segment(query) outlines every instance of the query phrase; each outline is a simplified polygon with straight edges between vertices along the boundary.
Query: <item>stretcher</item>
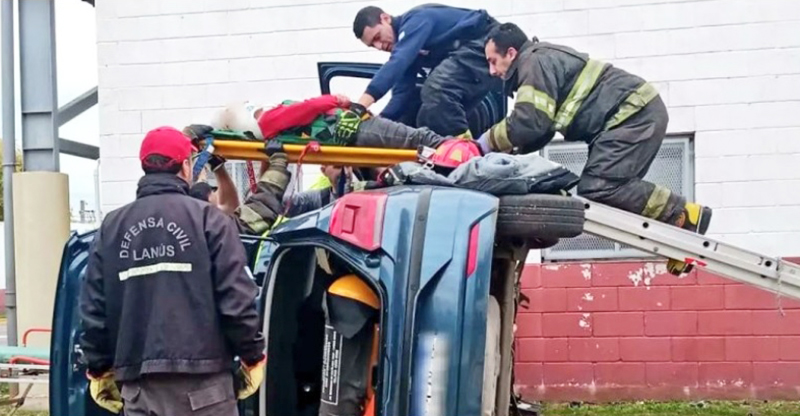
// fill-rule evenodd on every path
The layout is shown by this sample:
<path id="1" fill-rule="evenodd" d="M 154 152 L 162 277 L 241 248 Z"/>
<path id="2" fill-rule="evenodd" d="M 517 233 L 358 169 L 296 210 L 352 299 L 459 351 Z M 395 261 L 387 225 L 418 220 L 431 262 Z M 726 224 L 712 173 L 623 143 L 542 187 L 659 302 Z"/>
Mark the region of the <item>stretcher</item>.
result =
<path id="1" fill-rule="evenodd" d="M 580 198 L 585 207 L 585 232 L 663 257 L 678 260 L 721 276 L 791 298 L 800 299 L 800 265 L 750 251 L 638 215 Z M 307 145 L 285 144 L 284 149 L 292 162 L 370 167 L 388 166 L 405 161 L 417 161 L 417 150 L 367 148 L 321 145 L 311 153 Z M 229 159 L 254 160 L 267 160 L 263 142 L 241 140 L 241 134 L 215 131 L 214 153 Z"/>
<path id="2" fill-rule="evenodd" d="M 396 149 L 353 147 L 347 146 L 318 144 L 313 142 L 302 144 L 295 143 L 304 141 L 298 140 L 293 143 L 283 143 L 283 149 L 291 163 L 301 163 L 365 167 L 377 167 L 390 166 L 401 162 L 417 160 L 417 149 Z M 265 142 L 247 139 L 240 132 L 216 130 L 212 132 L 213 137 L 213 149 L 212 153 L 231 160 L 264 161 L 268 159 L 265 150 Z M 207 140 L 202 140 L 198 143 L 203 149 L 210 144 Z"/>

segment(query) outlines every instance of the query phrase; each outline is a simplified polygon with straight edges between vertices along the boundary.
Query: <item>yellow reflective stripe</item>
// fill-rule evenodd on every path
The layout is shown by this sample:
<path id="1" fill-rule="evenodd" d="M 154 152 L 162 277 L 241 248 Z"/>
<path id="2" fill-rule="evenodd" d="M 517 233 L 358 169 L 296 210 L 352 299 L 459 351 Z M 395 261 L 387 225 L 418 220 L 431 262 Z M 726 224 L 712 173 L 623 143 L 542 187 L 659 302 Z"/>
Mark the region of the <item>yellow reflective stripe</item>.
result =
<path id="1" fill-rule="evenodd" d="M 132 277 L 144 276 L 154 274 L 161 272 L 176 272 L 187 273 L 192 271 L 192 263 L 174 263 L 166 262 L 146 266 L 134 267 L 125 271 L 119 272 L 119 277 L 120 281 L 125 281 Z"/>
<path id="2" fill-rule="evenodd" d="M 276 220 L 271 227 L 262 233 L 261 236 L 262 238 L 266 238 L 276 226 L 287 220 L 287 218 L 281 215 Z M 254 259 L 253 270 L 255 270 L 257 263 L 260 258 L 263 248 L 264 244 L 263 240 L 259 245 Z"/>
<path id="3" fill-rule="evenodd" d="M 270 228 L 266 221 L 254 210 L 246 205 L 241 205 L 240 207 L 239 218 L 252 229 L 255 233 L 259 233 L 263 230 Z"/>
<path id="4" fill-rule="evenodd" d="M 581 72 L 567 97 L 562 104 L 555 117 L 555 124 L 556 130 L 564 134 L 573 120 L 583 102 L 593 88 L 606 64 L 597 60 L 589 59 Z"/>
<path id="5" fill-rule="evenodd" d="M 656 185 L 648 200 L 644 209 L 642 215 L 648 218 L 654 219 L 658 219 L 663 212 L 671 195 L 671 191 L 667 188 L 660 185 Z"/>
<path id="6" fill-rule="evenodd" d="M 491 129 L 489 137 L 489 144 L 493 151 L 504 152 L 508 152 L 514 147 L 508 137 L 507 128 L 507 120 L 503 119 L 500 123 L 497 124 Z"/>
<path id="7" fill-rule="evenodd" d="M 645 82 L 637 90 L 630 94 L 622 104 L 617 112 L 605 125 L 605 130 L 608 130 L 618 125 L 643 108 L 659 94 L 656 88 L 649 83 Z"/>
<path id="8" fill-rule="evenodd" d="M 544 92 L 537 90 L 532 86 L 528 85 L 523 85 L 518 91 L 516 101 L 517 104 L 522 103 L 530 103 L 537 109 L 545 113 L 551 120 L 554 118 L 556 109 L 556 101 Z"/>

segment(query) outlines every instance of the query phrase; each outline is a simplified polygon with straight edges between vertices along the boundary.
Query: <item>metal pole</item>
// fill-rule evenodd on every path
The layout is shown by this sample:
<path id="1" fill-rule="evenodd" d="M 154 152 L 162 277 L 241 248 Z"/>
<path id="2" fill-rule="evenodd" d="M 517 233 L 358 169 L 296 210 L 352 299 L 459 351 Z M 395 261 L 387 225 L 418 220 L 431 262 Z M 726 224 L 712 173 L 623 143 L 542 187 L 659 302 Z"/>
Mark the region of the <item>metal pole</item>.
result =
<path id="1" fill-rule="evenodd" d="M 17 346 L 16 286 L 15 275 L 15 259 L 13 201 L 13 176 L 16 164 L 15 127 L 15 104 L 14 31 L 13 0 L 2 0 L 2 21 L 0 25 L 2 29 L 2 104 L 3 126 L 3 184 L 4 212 L 6 299 L 7 323 L 7 343 L 11 346 Z"/>

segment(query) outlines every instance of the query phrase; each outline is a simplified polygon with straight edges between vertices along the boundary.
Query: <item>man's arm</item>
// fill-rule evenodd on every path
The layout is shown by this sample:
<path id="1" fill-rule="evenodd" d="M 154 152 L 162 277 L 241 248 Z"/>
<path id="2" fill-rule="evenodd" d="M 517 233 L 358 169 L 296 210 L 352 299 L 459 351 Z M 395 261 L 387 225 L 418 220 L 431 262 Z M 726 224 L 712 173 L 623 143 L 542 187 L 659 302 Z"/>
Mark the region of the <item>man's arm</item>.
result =
<path id="1" fill-rule="evenodd" d="M 273 138 L 283 131 L 289 129 L 306 125 L 310 123 L 318 116 L 338 107 L 346 108 L 350 103 L 345 103 L 338 97 L 334 95 L 322 95 L 322 96 L 289 105 L 280 105 L 264 112 L 258 117 L 258 124 L 265 139 Z"/>
<path id="2" fill-rule="evenodd" d="M 108 328 L 106 322 L 106 300 L 102 269 L 103 258 L 100 252 L 102 245 L 101 241 L 102 235 L 102 226 L 96 233 L 89 256 L 86 277 L 80 293 L 79 306 L 81 327 L 80 346 L 86 360 L 89 373 L 95 376 L 99 376 L 112 368 L 113 364 L 113 356 L 111 351 Z"/>
<path id="3" fill-rule="evenodd" d="M 217 184 L 218 205 L 220 209 L 229 214 L 232 214 L 240 204 L 239 197 L 234 182 L 225 168 L 224 163 L 214 170 L 214 172 Z"/>
<path id="4" fill-rule="evenodd" d="M 555 71 L 561 70 L 550 64 L 548 58 L 534 57 L 528 62 L 520 62 L 519 77 L 520 86 L 517 91 L 513 110 L 509 116 L 491 128 L 488 134 L 488 143 L 492 151 L 508 152 L 517 147 L 527 152 L 534 152 L 539 150 L 552 140 L 555 133 L 555 127 L 554 120 L 558 95 L 558 86 Z"/>
<path id="5" fill-rule="evenodd" d="M 253 235 L 261 235 L 273 226 L 283 211 L 282 199 L 290 178 L 290 174 L 287 168 L 288 162 L 285 153 L 275 153 L 270 158 L 269 166 L 260 176 L 256 192 L 249 196 L 244 203 L 235 210 L 235 215 L 240 228 L 243 232 Z"/>
<path id="6" fill-rule="evenodd" d="M 408 110 L 407 106 L 412 97 L 416 92 L 416 82 L 417 76 L 416 69 L 413 65 L 398 81 L 392 90 L 392 95 L 391 99 L 384 109 L 380 113 L 381 117 L 396 121 Z"/>
<path id="7" fill-rule="evenodd" d="M 374 76 L 364 93 L 359 100 L 360 104 L 367 108 L 380 99 L 403 77 L 416 60 L 420 52 L 430 36 L 433 26 L 429 20 L 423 17 L 411 17 L 403 24 L 399 30 L 398 40 L 393 49 L 389 59 Z"/>
<path id="8" fill-rule="evenodd" d="M 212 268 L 212 275 L 216 296 L 218 312 L 221 318 L 221 327 L 234 353 L 247 365 L 253 365 L 263 358 L 265 343 L 260 328 L 259 317 L 256 306 L 256 300 L 258 289 L 247 266 L 247 256 L 239 237 L 237 227 L 230 217 L 213 207 L 206 207 L 206 235 Z"/>

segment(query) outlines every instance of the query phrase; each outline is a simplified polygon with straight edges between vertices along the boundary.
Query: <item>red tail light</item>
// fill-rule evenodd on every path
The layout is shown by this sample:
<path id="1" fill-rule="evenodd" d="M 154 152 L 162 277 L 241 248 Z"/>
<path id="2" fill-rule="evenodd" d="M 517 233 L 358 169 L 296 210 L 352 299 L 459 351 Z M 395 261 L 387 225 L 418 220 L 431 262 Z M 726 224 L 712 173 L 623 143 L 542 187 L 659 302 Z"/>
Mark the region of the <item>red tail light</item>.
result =
<path id="1" fill-rule="evenodd" d="M 330 234 L 368 251 L 374 250 L 380 247 L 382 236 L 382 232 L 385 207 L 388 195 L 384 193 L 366 192 L 356 192 L 344 196 L 335 202 L 330 220 L 329 229 Z"/>
<path id="2" fill-rule="evenodd" d="M 470 231 L 470 235 L 468 245 L 467 270 L 467 277 L 471 276 L 474 273 L 477 266 L 477 253 L 478 249 L 479 227 L 479 223 L 475 223 L 472 227 Z"/>

